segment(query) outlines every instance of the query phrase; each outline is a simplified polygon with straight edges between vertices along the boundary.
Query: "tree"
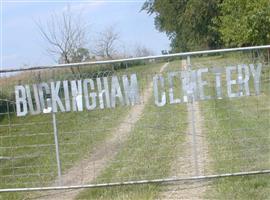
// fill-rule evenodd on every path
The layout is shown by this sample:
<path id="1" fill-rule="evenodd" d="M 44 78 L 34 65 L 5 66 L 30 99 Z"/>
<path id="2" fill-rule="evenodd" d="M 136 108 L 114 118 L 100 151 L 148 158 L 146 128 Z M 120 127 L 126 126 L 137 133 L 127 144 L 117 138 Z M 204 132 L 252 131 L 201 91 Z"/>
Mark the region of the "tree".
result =
<path id="1" fill-rule="evenodd" d="M 89 61 L 91 59 L 90 57 L 89 50 L 85 48 L 78 48 L 76 49 L 75 49 L 71 52 L 69 60 L 70 63 L 76 63 Z M 61 63 L 66 63 L 66 59 L 65 55 L 61 55 L 61 56 L 58 61 L 58 63 L 63 64 Z"/>
<path id="2" fill-rule="evenodd" d="M 191 0 L 148 0 L 143 4 L 142 10 L 146 10 L 150 14 L 155 14 L 155 25 L 158 30 L 164 32 L 168 35 L 171 40 L 171 46 L 173 51 L 184 51 L 219 47 L 220 43 L 218 31 L 215 29 L 213 21 L 214 18 L 219 15 L 219 9 L 218 5 L 223 0 L 209 0 L 205 1 Z"/>
<path id="3" fill-rule="evenodd" d="M 242 46 L 261 45 L 270 43 L 270 4 L 269 0 L 237 0 L 239 1 L 231 0 L 224 0 L 220 7 L 221 9 L 221 15 L 216 18 L 216 24 L 219 24 L 219 32 L 221 33 L 221 37 L 224 42 L 226 46 L 231 47 Z"/>
<path id="4" fill-rule="evenodd" d="M 134 51 L 135 57 L 143 57 L 150 56 L 154 54 L 153 51 L 145 47 L 146 46 L 137 45 L 135 48 L 135 53 Z"/>
<path id="5" fill-rule="evenodd" d="M 270 4 L 269 0 L 209 0 L 205 1 L 193 0 L 147 0 L 143 5 L 142 10 L 146 10 L 149 14 L 155 14 L 155 25 L 158 30 L 165 32 L 171 40 L 171 46 L 173 51 L 185 51 L 201 49 L 214 48 L 225 46 L 230 47 L 256 45 L 269 44 L 270 40 Z"/>
<path id="6" fill-rule="evenodd" d="M 87 25 L 83 23 L 81 19 L 80 14 L 75 15 L 71 12 L 69 8 L 58 15 L 53 13 L 47 22 L 45 26 L 40 22 L 36 23 L 41 34 L 44 40 L 48 42 L 49 46 L 47 50 L 50 54 L 59 58 L 58 62 L 64 63 L 68 63 L 81 62 L 88 56 L 87 50 L 85 47 L 87 43 L 86 35 L 87 29 Z M 75 73 L 73 68 L 71 68 L 72 72 Z M 81 55 L 84 54 L 84 56 Z"/>
<path id="7" fill-rule="evenodd" d="M 100 31 L 99 36 L 96 42 L 95 47 L 92 51 L 93 54 L 104 59 L 112 59 L 117 53 L 117 44 L 119 40 L 120 39 L 118 31 L 117 33 L 113 26 L 109 26 L 111 27 L 108 27 L 101 32 Z"/>

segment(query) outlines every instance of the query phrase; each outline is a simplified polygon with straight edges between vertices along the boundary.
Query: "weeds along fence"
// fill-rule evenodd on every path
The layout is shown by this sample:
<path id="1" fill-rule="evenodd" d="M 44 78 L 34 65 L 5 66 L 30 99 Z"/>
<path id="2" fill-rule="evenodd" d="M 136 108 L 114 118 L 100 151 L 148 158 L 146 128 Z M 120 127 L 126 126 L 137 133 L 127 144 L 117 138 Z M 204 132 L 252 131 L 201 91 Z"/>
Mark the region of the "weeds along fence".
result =
<path id="1" fill-rule="evenodd" d="M 1 70 L 0 119 L 0 192 L 71 189 L 165 182 L 188 180 L 196 180 L 270 173 L 270 126 L 269 122 L 270 112 L 270 85 L 269 46 L 263 46 L 191 52 L 139 58 L 61 65 L 6 69 Z"/>

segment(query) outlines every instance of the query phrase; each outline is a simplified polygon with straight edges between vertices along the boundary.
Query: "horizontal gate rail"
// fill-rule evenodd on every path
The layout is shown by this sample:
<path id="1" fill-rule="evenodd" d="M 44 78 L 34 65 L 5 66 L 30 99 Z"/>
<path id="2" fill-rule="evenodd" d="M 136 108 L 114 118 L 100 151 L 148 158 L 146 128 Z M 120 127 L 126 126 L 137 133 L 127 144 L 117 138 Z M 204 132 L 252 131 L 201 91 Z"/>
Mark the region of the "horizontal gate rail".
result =
<path id="1" fill-rule="evenodd" d="M 270 170 L 262 170 L 258 171 L 240 172 L 232 173 L 228 173 L 211 175 L 203 176 L 196 176 L 184 178 L 177 178 L 179 177 L 171 178 L 160 179 L 144 180 L 134 181 L 116 182 L 112 183 L 96 184 L 88 184 L 78 185 L 64 186 L 44 187 L 19 188 L 1 189 L 0 188 L 0 192 L 21 192 L 38 191 L 59 190 L 77 189 L 90 188 L 99 188 L 106 187 L 123 186 L 130 185 L 147 184 L 164 183 L 168 183 L 182 181 L 195 181 L 211 179 L 224 178 L 228 177 L 247 176 L 265 174 L 270 174 Z"/>
<path id="2" fill-rule="evenodd" d="M 232 52 L 249 50 L 266 49 L 270 49 L 270 45 L 265 45 L 261 46 L 244 47 L 234 48 L 221 49 L 213 50 L 207 50 L 199 51 L 187 52 L 170 54 L 160 55 L 154 56 L 140 57 L 121 59 L 110 60 L 100 61 L 83 62 L 79 63 L 61 64 L 42 66 L 36 66 L 24 68 L 20 68 L 2 69 L 0 70 L 0 74 L 2 73 L 13 72 L 24 71 L 41 70 L 46 69 L 63 68 L 76 67 L 80 67 L 94 65 L 111 64 L 123 62 L 136 61 L 155 59 L 157 59 L 168 58 L 182 56 L 189 56 L 207 54 L 223 53 L 228 52 Z"/>

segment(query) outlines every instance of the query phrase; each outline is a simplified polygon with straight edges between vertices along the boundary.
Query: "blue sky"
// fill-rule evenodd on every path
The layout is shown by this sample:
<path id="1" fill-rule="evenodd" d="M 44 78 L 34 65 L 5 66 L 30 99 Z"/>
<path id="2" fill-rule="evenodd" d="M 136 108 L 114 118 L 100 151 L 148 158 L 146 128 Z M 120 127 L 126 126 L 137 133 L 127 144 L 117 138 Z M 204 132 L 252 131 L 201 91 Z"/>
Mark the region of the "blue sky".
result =
<path id="1" fill-rule="evenodd" d="M 34 21 L 46 22 L 52 13 L 60 13 L 69 6 L 73 13 L 81 12 L 85 23 L 89 24 L 89 38 L 95 38 L 98 32 L 109 26 L 113 25 L 120 35 L 120 42 L 129 51 L 137 45 L 143 45 L 153 50 L 156 54 L 160 54 L 161 50 L 169 48 L 169 41 L 166 35 L 157 31 L 154 26 L 154 17 L 148 15 L 144 12 L 139 12 L 144 1 L 97 1 L 93 2 L 87 1 L 76 1 L 71 2 L 51 1 L 48 0 L 20 2 L 6 0 L 2 2 L 2 48 L 3 68 L 14 67 L 20 67 L 23 65 L 36 65 L 53 64 L 55 61 L 46 53 L 47 44 L 42 38 Z"/>

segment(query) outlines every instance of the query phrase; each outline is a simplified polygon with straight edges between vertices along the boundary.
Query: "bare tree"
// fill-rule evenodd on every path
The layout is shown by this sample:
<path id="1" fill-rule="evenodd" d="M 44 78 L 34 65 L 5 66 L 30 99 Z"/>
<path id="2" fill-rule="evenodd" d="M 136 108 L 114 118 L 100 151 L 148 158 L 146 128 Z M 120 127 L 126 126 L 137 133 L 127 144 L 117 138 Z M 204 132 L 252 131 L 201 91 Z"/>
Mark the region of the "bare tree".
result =
<path id="1" fill-rule="evenodd" d="M 136 58 L 137 57 L 144 57 L 153 55 L 154 53 L 153 51 L 146 47 L 141 45 L 136 45 L 134 54 Z"/>
<path id="2" fill-rule="evenodd" d="M 112 59 L 117 53 L 117 44 L 119 40 L 119 34 L 115 29 L 113 26 L 111 26 L 105 29 L 100 33 L 99 34 L 98 38 L 95 43 L 95 47 L 92 51 L 93 54 L 104 59 Z"/>
<path id="3" fill-rule="evenodd" d="M 87 57 L 89 52 L 85 47 L 87 43 L 86 34 L 87 29 L 87 25 L 82 22 L 80 14 L 75 15 L 71 12 L 69 7 L 60 14 L 52 14 L 49 19 L 45 25 L 40 22 L 36 23 L 40 32 L 42 36 L 49 44 L 47 51 L 53 56 L 58 58 L 58 63 L 72 63 L 80 61 L 77 56 L 78 52 L 84 49 L 85 57 Z M 73 68 L 71 68 L 72 72 L 75 73 Z"/>

